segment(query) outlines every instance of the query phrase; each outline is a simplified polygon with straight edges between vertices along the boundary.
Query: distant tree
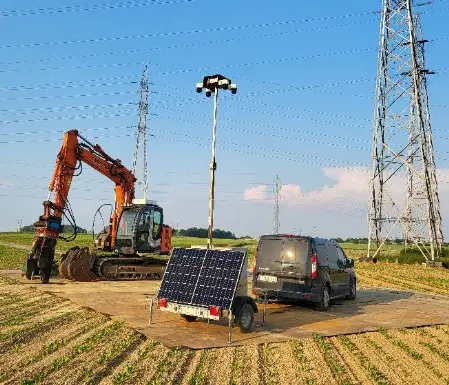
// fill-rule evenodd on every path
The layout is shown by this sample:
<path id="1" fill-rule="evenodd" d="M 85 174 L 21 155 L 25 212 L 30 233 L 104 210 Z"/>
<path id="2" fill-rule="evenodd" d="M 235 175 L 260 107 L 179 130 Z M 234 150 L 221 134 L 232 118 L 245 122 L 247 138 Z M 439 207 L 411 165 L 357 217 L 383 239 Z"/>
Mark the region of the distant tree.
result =
<path id="1" fill-rule="evenodd" d="M 341 238 L 337 238 L 334 240 L 338 243 L 344 243 L 344 240 Z"/>
<path id="2" fill-rule="evenodd" d="M 177 231 L 177 235 L 181 236 L 192 237 L 203 238 L 207 238 L 208 234 L 208 230 L 204 228 L 199 228 L 193 227 L 191 228 L 185 229 L 181 229 Z M 213 229 L 213 237 L 217 239 L 236 239 L 235 234 L 230 231 L 227 231 L 219 229 L 215 229 L 214 231 Z"/>
<path id="3" fill-rule="evenodd" d="M 33 232 L 35 231 L 35 227 L 32 225 L 26 225 L 28 226 L 23 226 L 20 231 L 21 232 Z M 70 225 L 63 225 L 62 228 L 62 232 L 65 233 L 73 233 L 73 227 Z M 77 226 L 77 233 L 80 234 L 84 233 L 88 233 L 88 230 L 85 229 L 81 227 Z"/>

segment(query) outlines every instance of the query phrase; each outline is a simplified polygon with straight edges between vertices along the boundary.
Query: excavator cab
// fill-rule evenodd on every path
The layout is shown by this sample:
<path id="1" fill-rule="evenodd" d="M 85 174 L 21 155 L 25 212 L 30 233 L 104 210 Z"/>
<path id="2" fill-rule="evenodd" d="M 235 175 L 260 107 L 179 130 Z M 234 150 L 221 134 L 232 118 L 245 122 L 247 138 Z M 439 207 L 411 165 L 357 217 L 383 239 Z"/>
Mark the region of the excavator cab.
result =
<path id="1" fill-rule="evenodd" d="M 118 222 L 115 245 L 115 251 L 124 255 L 164 252 L 163 241 L 165 237 L 165 226 L 163 224 L 163 212 L 162 208 L 155 204 L 133 204 L 128 206 L 124 206 Z"/>

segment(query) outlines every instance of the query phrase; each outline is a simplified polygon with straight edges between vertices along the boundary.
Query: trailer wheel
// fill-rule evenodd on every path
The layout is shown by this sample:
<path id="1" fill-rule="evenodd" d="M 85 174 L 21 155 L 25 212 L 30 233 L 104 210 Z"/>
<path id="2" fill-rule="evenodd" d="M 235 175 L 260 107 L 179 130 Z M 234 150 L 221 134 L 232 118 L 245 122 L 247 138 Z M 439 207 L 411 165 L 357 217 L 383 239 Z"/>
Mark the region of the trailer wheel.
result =
<path id="1" fill-rule="evenodd" d="M 188 322 L 192 322 L 196 321 L 197 317 L 195 316 L 183 314 L 181 314 L 181 316 L 184 320 Z"/>
<path id="2" fill-rule="evenodd" d="M 249 331 L 251 328 L 253 323 L 254 317 L 254 312 L 252 307 L 250 303 L 246 303 L 244 304 L 243 304 L 238 313 L 236 316 L 236 323 L 239 327 L 241 331 L 245 333 Z"/>

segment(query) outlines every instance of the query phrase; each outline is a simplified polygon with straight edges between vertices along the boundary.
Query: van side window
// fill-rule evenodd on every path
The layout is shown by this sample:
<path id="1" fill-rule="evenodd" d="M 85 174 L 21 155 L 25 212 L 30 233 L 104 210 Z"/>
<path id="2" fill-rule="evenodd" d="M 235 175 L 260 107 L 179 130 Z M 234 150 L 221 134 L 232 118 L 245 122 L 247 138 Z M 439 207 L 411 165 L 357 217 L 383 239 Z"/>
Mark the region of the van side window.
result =
<path id="1" fill-rule="evenodd" d="M 338 257 L 336 247 L 332 244 L 326 241 L 325 246 L 328 262 L 331 266 L 337 266 L 338 262 Z"/>
<path id="2" fill-rule="evenodd" d="M 321 264 L 328 264 L 328 259 L 326 254 L 326 250 L 324 244 L 316 244 L 315 246 L 317 255 L 318 263 Z"/>
<path id="3" fill-rule="evenodd" d="M 340 267 L 342 267 L 346 265 L 346 258 L 343 251 L 342 251 L 340 247 L 336 247 L 337 254 L 338 258 L 338 263 Z"/>

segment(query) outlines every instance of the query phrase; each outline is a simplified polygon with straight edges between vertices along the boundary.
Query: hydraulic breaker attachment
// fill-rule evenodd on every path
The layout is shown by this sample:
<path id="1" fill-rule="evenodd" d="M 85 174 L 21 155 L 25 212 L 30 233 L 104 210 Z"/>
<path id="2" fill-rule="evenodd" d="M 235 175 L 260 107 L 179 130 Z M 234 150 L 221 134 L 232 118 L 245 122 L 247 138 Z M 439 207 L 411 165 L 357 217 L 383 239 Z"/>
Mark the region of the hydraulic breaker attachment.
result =
<path id="1" fill-rule="evenodd" d="M 31 251 L 27 257 L 26 266 L 26 276 L 28 279 L 32 279 L 34 275 L 39 274 L 42 283 L 48 283 L 50 278 L 52 268 L 54 260 L 55 253 L 56 239 L 51 237 L 35 237 L 32 246 Z"/>

